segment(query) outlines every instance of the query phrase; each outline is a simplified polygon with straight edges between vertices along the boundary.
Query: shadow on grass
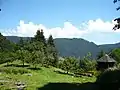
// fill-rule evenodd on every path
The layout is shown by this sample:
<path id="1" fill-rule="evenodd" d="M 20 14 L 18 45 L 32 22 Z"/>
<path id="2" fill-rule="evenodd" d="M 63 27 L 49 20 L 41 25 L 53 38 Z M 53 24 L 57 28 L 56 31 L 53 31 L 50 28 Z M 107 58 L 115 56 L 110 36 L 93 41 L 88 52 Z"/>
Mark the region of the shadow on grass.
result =
<path id="1" fill-rule="evenodd" d="M 12 64 L 7 64 L 9 65 L 4 65 L 4 67 L 29 67 L 31 65 L 24 65 Z"/>
<path id="2" fill-rule="evenodd" d="M 81 83 L 83 84 L 79 83 L 49 83 L 46 85 L 42 87 L 36 89 L 39 90 L 119 90 L 119 89 L 115 83 L 113 84 L 114 83 L 110 84 L 104 84 L 94 83 L 88 82 L 90 83 Z"/>
<path id="3" fill-rule="evenodd" d="M 50 83 L 44 86 L 45 87 L 37 88 L 37 90 L 98 90 L 98 85 L 94 83 L 82 83 L 84 84 L 76 83 Z"/>
<path id="4" fill-rule="evenodd" d="M 30 67 L 26 69 L 35 70 L 41 70 L 41 68 L 36 68 Z"/>

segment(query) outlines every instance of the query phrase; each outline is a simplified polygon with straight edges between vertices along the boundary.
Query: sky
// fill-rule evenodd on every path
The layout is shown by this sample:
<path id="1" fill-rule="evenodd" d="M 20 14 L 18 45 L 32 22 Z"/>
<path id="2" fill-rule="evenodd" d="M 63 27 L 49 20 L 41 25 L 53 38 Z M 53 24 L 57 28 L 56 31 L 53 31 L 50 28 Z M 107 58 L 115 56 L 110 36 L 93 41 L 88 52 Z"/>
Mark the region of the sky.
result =
<path id="1" fill-rule="evenodd" d="M 114 31 L 112 29 L 114 25 L 113 19 L 117 17 L 119 17 L 120 11 L 116 11 L 117 6 L 119 6 L 119 4 L 113 4 L 113 0 L 0 0 L 0 8 L 2 9 L 0 13 L 0 31 L 3 35 L 8 36 L 16 36 L 29 37 L 34 36 L 37 30 L 39 29 L 43 29 L 45 37 L 48 38 L 51 33 L 54 38 L 82 38 L 94 43 L 99 44 L 111 44 L 120 42 L 120 30 Z"/>

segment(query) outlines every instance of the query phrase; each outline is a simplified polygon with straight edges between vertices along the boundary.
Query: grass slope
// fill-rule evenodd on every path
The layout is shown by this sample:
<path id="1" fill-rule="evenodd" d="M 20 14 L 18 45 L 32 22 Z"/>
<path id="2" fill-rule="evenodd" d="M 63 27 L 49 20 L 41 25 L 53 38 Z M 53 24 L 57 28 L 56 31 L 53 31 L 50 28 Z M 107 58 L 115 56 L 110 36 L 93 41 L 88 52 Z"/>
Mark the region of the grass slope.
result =
<path id="1" fill-rule="evenodd" d="M 89 82 L 93 82 L 97 79 L 94 77 L 73 77 L 68 75 L 60 74 L 59 74 L 53 71 L 57 68 L 50 67 L 52 68 L 50 68 L 40 67 L 40 70 L 29 70 L 32 75 L 33 76 L 29 76 L 25 74 L 11 74 L 1 73 L 0 76 L 0 80 L 7 80 L 11 82 L 2 83 L 4 84 L 2 85 L 1 83 L 0 88 L 0 90 L 7 90 L 5 89 L 13 90 L 17 90 L 15 89 L 8 89 L 11 88 L 15 87 L 14 83 L 17 81 L 21 81 L 26 83 L 27 85 L 27 90 L 36 90 L 38 88 L 42 87 L 47 84 L 50 83 L 82 83 Z M 11 68 L 15 68 L 17 70 L 19 68 L 20 70 L 20 67 L 10 67 L 11 66 L 7 67 L 8 69 L 9 67 Z M 3 68 L 4 65 L 0 65 L 0 68 Z M 22 67 L 21 68 L 22 70 Z"/>

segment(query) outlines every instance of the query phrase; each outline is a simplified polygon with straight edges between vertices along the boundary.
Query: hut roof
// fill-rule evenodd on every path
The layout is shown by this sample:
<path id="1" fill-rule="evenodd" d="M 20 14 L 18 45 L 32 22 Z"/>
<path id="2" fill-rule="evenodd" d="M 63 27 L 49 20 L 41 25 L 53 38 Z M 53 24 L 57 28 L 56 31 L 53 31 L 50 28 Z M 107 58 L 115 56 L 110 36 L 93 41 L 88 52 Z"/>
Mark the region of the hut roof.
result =
<path id="1" fill-rule="evenodd" d="M 98 60 L 96 61 L 99 62 L 117 62 L 112 58 L 111 58 L 106 54 Z"/>

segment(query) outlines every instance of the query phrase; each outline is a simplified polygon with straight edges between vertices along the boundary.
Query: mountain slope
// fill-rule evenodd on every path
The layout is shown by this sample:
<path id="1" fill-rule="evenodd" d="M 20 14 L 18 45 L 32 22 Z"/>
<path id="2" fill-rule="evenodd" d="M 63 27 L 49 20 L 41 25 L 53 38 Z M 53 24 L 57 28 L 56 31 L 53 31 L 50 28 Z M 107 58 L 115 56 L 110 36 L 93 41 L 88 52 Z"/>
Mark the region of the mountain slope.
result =
<path id="1" fill-rule="evenodd" d="M 105 50 L 103 51 L 108 51 L 106 52 L 113 50 L 111 49 L 120 48 L 120 43 L 115 43 L 117 44 L 109 44 L 99 45 L 99 48 Z"/>
<path id="2" fill-rule="evenodd" d="M 73 56 L 80 57 L 78 56 L 83 57 L 84 56 L 89 52 L 91 52 L 93 57 L 95 57 L 98 52 L 100 51 L 97 45 L 92 42 L 87 41 L 83 39 L 79 39 L 75 38 L 71 39 L 63 38 L 57 38 L 59 39 L 55 39 L 55 43 L 57 48 L 60 53 L 61 56 Z"/>
<path id="3" fill-rule="evenodd" d="M 66 38 L 56 38 L 55 40 L 55 44 L 57 48 L 57 49 L 59 52 L 60 56 L 73 56 L 80 57 L 78 56 L 82 57 L 84 56 L 89 52 L 91 52 L 93 58 L 95 58 L 99 51 L 100 52 L 101 50 L 105 50 L 103 51 L 108 52 L 115 48 L 119 48 L 120 47 L 120 43 L 113 44 L 97 45 L 95 43 L 91 42 L 88 41 L 80 38 L 79 39 L 77 38 L 70 39 Z M 6 36 L 7 39 L 13 42 L 18 43 L 20 39 L 20 37 L 14 36 Z M 24 37 L 24 39 L 28 39 L 28 37 Z"/>

